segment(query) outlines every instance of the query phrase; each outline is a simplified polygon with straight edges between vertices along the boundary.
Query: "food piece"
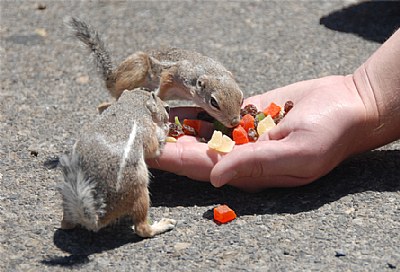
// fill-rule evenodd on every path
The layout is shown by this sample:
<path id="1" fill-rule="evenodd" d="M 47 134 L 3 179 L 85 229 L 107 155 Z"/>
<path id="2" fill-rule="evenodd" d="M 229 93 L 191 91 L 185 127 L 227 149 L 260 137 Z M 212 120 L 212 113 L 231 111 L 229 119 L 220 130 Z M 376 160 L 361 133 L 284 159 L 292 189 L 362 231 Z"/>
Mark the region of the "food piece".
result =
<path id="1" fill-rule="evenodd" d="M 243 108 L 241 108 L 240 111 L 240 115 L 241 117 L 249 113 Z"/>
<path id="2" fill-rule="evenodd" d="M 264 119 L 266 116 L 263 112 L 258 112 L 258 113 L 255 117 L 255 118 L 258 122 Z"/>
<path id="3" fill-rule="evenodd" d="M 240 125 L 239 125 L 233 130 L 232 134 L 234 142 L 239 145 L 241 144 L 248 143 L 249 141 L 249 140 L 246 130 Z"/>
<path id="4" fill-rule="evenodd" d="M 235 219 L 236 217 L 236 215 L 234 211 L 226 205 L 219 205 L 219 206 L 214 208 L 214 220 L 218 222 L 223 224 L 231 221 Z"/>
<path id="5" fill-rule="evenodd" d="M 222 135 L 223 135 L 221 131 L 214 131 L 214 132 L 211 139 L 208 142 L 208 146 L 209 148 L 217 150 L 221 145 L 222 147 Z"/>
<path id="6" fill-rule="evenodd" d="M 259 136 L 257 131 L 255 130 L 257 129 L 251 128 L 248 131 L 248 137 L 251 142 L 253 142 L 257 141 L 257 140 Z"/>
<path id="7" fill-rule="evenodd" d="M 270 115 L 273 119 L 279 116 L 280 110 L 281 112 L 281 107 L 272 102 L 269 106 L 264 109 L 263 112 L 266 116 Z"/>
<path id="8" fill-rule="evenodd" d="M 185 135 L 194 136 L 198 135 L 197 134 L 197 133 L 194 128 L 188 125 L 184 124 L 182 126 L 182 130 Z"/>
<path id="9" fill-rule="evenodd" d="M 165 140 L 165 142 L 177 142 L 177 139 L 173 137 L 169 136 L 167 136 Z"/>
<path id="10" fill-rule="evenodd" d="M 255 124 L 254 123 L 255 119 L 251 114 L 247 114 L 243 116 L 240 122 L 240 124 L 246 131 L 247 133 L 250 128 L 255 128 Z"/>
<path id="11" fill-rule="evenodd" d="M 177 125 L 182 126 L 179 120 L 178 115 L 177 117 L 176 115 L 174 119 L 176 125 L 177 123 Z"/>
<path id="12" fill-rule="evenodd" d="M 258 123 L 257 130 L 259 136 L 260 136 L 264 133 L 268 131 L 277 125 L 275 123 L 274 121 L 271 116 L 271 115 L 266 116 L 263 120 Z"/>
<path id="13" fill-rule="evenodd" d="M 214 130 L 221 131 L 222 133 L 223 134 L 229 136 L 227 137 L 232 137 L 232 134 L 233 128 L 229 128 L 225 127 L 222 123 L 217 120 L 216 120 L 213 122 L 214 126 Z"/>
<path id="14" fill-rule="evenodd" d="M 182 128 L 183 127 L 175 123 L 170 123 L 169 125 L 169 129 L 168 136 L 178 139 L 177 138 L 184 135 Z"/>
<path id="15" fill-rule="evenodd" d="M 245 113 L 241 116 L 243 116 L 247 114 L 249 114 L 253 116 L 254 118 L 257 115 L 258 111 L 257 107 L 256 106 L 252 104 L 250 104 L 246 105 L 243 109 L 243 113 Z"/>
<path id="16" fill-rule="evenodd" d="M 183 125 L 185 125 L 189 126 L 193 128 L 197 134 L 199 133 L 201 126 L 201 122 L 202 122 L 201 120 L 191 119 L 184 119 L 183 121 Z"/>
<path id="17" fill-rule="evenodd" d="M 209 148 L 222 152 L 227 153 L 231 151 L 232 151 L 233 147 L 234 147 L 235 143 L 232 139 L 225 135 L 223 135 L 221 131 L 214 131 L 213 135 L 209 142 L 208 143 Z"/>
<path id="18" fill-rule="evenodd" d="M 284 107 L 284 115 L 285 115 L 293 108 L 294 104 L 292 101 L 286 101 Z"/>

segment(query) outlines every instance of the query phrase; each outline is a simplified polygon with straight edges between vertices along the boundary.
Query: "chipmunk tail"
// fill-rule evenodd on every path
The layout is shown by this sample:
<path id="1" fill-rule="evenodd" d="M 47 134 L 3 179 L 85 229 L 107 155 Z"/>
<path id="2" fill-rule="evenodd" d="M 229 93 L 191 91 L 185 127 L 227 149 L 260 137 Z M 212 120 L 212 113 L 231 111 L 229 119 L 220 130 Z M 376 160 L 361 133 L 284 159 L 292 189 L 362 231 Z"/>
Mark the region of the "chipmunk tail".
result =
<path id="1" fill-rule="evenodd" d="M 63 200 L 64 220 L 75 225 L 80 225 L 92 231 L 98 231 L 100 227 L 99 224 L 99 218 L 105 214 L 105 209 L 106 205 L 103 197 L 98 192 L 96 189 L 97 183 L 87 175 L 82 167 L 81 159 L 78 154 L 75 153 L 70 156 L 65 155 L 60 158 L 60 163 L 63 173 L 64 181 L 59 188 L 60 193 L 62 194 Z"/>
<path id="2" fill-rule="evenodd" d="M 113 66 L 111 58 L 109 53 L 99 35 L 97 31 L 85 22 L 75 17 L 65 17 L 64 22 L 71 30 L 72 34 L 82 42 L 90 51 L 93 56 L 97 66 L 101 73 L 103 78 L 108 85 L 111 80 L 112 82 L 113 70 Z"/>

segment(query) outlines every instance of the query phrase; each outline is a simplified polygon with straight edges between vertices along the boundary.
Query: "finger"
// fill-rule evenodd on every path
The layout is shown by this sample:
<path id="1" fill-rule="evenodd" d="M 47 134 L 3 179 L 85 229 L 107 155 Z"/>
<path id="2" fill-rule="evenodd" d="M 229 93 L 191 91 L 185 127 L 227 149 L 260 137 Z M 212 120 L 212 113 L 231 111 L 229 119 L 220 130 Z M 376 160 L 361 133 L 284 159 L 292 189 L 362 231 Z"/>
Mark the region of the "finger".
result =
<path id="1" fill-rule="evenodd" d="M 228 183 L 234 180 L 249 180 L 254 179 L 261 180 L 265 180 L 265 177 L 272 176 L 291 175 L 296 177 L 300 167 L 306 167 L 307 161 L 306 159 L 299 160 L 299 156 L 296 155 L 297 149 L 286 143 L 284 140 L 280 141 L 268 140 L 270 141 L 261 141 L 253 144 L 249 144 L 238 146 L 230 153 L 225 156 L 218 161 L 212 171 L 210 176 L 211 182 L 214 186 L 219 187 Z"/>
<path id="2" fill-rule="evenodd" d="M 293 187 L 302 186 L 310 183 L 314 180 L 312 178 L 282 175 L 283 176 L 265 176 L 257 178 L 251 177 L 241 177 L 234 179 L 230 180 L 227 184 L 238 188 L 244 191 L 252 193 L 258 192 L 264 189 L 270 188 L 274 188 Z"/>
<path id="3" fill-rule="evenodd" d="M 216 162 L 220 159 L 221 155 L 220 153 L 210 150 L 206 144 L 195 141 L 195 137 L 182 137 L 175 143 L 167 143 L 160 157 L 147 161 L 148 165 L 151 167 L 181 175 L 197 180 L 205 181 L 209 181 L 210 177 L 210 173 Z M 194 138 L 193 142 L 190 138 Z"/>

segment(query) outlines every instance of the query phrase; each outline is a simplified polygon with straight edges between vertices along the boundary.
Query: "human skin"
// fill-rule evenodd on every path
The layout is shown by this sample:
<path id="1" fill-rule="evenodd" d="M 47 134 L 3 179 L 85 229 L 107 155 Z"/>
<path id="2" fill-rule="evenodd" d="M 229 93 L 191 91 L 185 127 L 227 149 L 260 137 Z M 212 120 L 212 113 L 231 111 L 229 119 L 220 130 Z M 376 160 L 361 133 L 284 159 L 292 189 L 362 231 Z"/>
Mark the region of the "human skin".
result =
<path id="1" fill-rule="evenodd" d="M 235 146 L 231 153 L 223 154 L 209 149 L 207 144 L 196 141 L 194 137 L 184 136 L 175 143 L 167 143 L 162 155 L 157 159 L 148 162 L 151 167 L 183 175 L 196 180 L 210 181 L 216 188 L 227 184 L 252 192 L 272 187 L 293 187 L 307 184 L 328 173 L 341 162 L 352 155 L 376 148 L 400 138 L 400 29 L 364 63 L 352 74 L 345 76 L 331 76 L 299 82 L 245 99 L 244 104 L 255 104 L 260 110 L 272 102 L 282 105 L 288 100 L 294 101 L 294 107 L 276 127 L 261 136 L 258 142 Z M 190 115 L 190 112 L 180 112 L 176 109 L 176 115 Z"/>

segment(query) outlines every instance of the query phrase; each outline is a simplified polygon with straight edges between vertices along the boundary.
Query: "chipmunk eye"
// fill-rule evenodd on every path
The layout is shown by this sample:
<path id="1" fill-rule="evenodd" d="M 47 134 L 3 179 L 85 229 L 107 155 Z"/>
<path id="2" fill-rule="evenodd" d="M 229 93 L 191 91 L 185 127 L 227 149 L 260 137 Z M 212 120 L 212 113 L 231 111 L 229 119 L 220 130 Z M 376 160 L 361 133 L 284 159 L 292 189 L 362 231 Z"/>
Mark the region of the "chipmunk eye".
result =
<path id="1" fill-rule="evenodd" d="M 212 95 L 211 98 L 210 102 L 213 107 L 219 110 L 220 110 L 220 108 L 217 101 L 216 100 Z"/>

